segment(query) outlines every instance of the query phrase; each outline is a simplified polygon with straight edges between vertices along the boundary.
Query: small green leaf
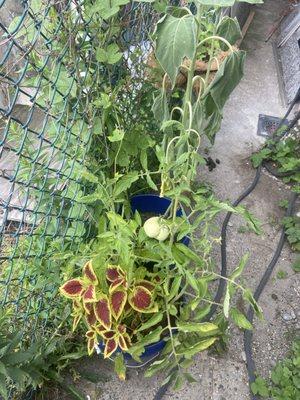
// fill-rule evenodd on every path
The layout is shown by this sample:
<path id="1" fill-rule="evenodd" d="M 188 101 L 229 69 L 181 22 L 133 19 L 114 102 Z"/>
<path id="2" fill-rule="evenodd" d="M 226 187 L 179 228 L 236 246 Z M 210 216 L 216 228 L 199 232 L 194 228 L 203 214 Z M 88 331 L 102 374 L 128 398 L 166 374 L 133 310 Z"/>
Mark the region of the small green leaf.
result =
<path id="1" fill-rule="evenodd" d="M 177 391 L 175 390 L 179 390 L 181 389 L 184 382 L 183 377 L 180 375 L 179 374 L 175 380 L 173 387 L 174 390 Z"/>
<path id="2" fill-rule="evenodd" d="M 194 319 L 195 318 L 197 320 L 201 320 L 210 312 L 211 306 L 212 305 L 208 304 L 203 307 L 198 307 L 195 313 Z"/>
<path id="3" fill-rule="evenodd" d="M 98 48 L 96 52 L 96 57 L 97 61 L 104 63 L 110 64 L 112 65 L 117 63 L 122 58 L 122 54 L 123 53 L 119 52 L 119 48 L 117 44 L 113 43 L 108 46 L 107 49 Z"/>
<path id="4" fill-rule="evenodd" d="M 132 171 L 125 175 L 121 176 L 121 177 L 117 182 L 115 185 L 114 194 L 116 196 L 117 196 L 130 188 L 132 184 L 138 180 L 139 176 L 138 172 Z"/>
<path id="5" fill-rule="evenodd" d="M 243 293 L 243 299 L 247 301 L 250 304 L 254 310 L 256 314 L 259 318 L 263 318 L 263 315 L 261 309 L 258 305 L 256 301 L 253 296 L 253 295 L 249 289 L 245 289 Z"/>
<path id="6" fill-rule="evenodd" d="M 126 372 L 126 367 L 124 361 L 124 357 L 122 353 L 120 353 L 115 357 L 114 364 L 114 369 L 120 379 L 125 380 Z"/>
<path id="7" fill-rule="evenodd" d="M 225 317 L 228 318 L 229 314 L 230 299 L 230 295 L 229 286 L 227 283 L 226 290 L 225 297 L 224 297 L 223 310 Z"/>
<path id="8" fill-rule="evenodd" d="M 152 179 L 149 173 L 147 173 L 146 178 L 146 180 L 150 188 L 156 191 L 158 190 L 157 186 L 156 185 Z"/>
<path id="9" fill-rule="evenodd" d="M 149 328 L 154 326 L 158 324 L 163 318 L 163 313 L 161 312 L 154 314 L 148 321 L 143 324 L 142 325 L 137 331 L 140 332 L 149 329 Z"/>
<path id="10" fill-rule="evenodd" d="M 168 297 L 168 301 L 172 300 L 174 296 L 175 297 L 178 294 L 180 287 L 182 279 L 183 278 L 179 275 L 175 277 L 172 283 L 171 289 L 170 289 Z"/>
<path id="11" fill-rule="evenodd" d="M 200 334 L 211 335 L 209 334 L 214 334 L 218 333 L 219 329 L 218 326 L 212 323 L 206 322 L 202 323 L 184 322 L 177 322 L 177 327 L 179 331 L 188 332 L 196 332 Z"/>
<path id="12" fill-rule="evenodd" d="M 96 0 L 96 2 L 90 7 L 88 15 L 93 16 L 94 12 L 98 12 L 101 18 L 105 19 L 109 19 L 115 15 L 119 12 L 121 6 L 127 4 L 131 1 L 129 0 Z"/>
<path id="13" fill-rule="evenodd" d="M 154 361 L 151 365 L 146 371 L 144 375 L 147 378 L 149 378 L 160 371 L 169 366 L 169 359 L 168 357 L 157 361 Z"/>
<path id="14" fill-rule="evenodd" d="M 300 257 L 298 257 L 293 264 L 292 267 L 295 272 L 300 272 Z"/>
<path id="15" fill-rule="evenodd" d="M 195 383 L 199 382 L 198 380 L 193 377 L 190 373 L 185 372 L 184 374 L 183 372 L 183 376 L 188 383 Z M 182 364 L 181 365 L 182 367 Z"/>
<path id="16" fill-rule="evenodd" d="M 249 258 L 249 254 L 245 254 L 242 258 L 240 262 L 238 267 L 234 270 L 230 277 L 230 279 L 234 281 L 234 280 L 240 276 L 244 269 L 247 263 Z"/>
<path id="17" fill-rule="evenodd" d="M 189 272 L 191 271 L 186 270 L 185 272 L 187 281 L 196 292 L 197 294 L 198 292 L 198 284 L 197 279 Z"/>
<path id="18" fill-rule="evenodd" d="M 237 308 L 231 308 L 230 313 L 230 315 L 231 317 L 238 327 L 248 330 L 252 330 L 253 328 L 252 324 L 248 321 L 244 314 L 240 312 Z"/>
<path id="19" fill-rule="evenodd" d="M 125 133 L 124 131 L 117 128 L 112 132 L 112 134 L 108 136 L 109 141 L 112 142 L 118 142 L 122 140 L 123 140 Z"/>
<path id="20" fill-rule="evenodd" d="M 81 177 L 85 179 L 87 181 L 93 183 L 98 183 L 98 177 L 96 176 L 92 173 L 86 170 L 83 170 L 81 173 Z"/>
<path id="21" fill-rule="evenodd" d="M 211 338 L 205 339 L 188 348 L 189 349 L 184 349 L 179 351 L 178 354 L 183 355 L 188 358 L 189 358 L 200 352 L 205 350 L 214 344 L 214 343 L 217 339 L 217 337 L 213 337 Z"/>
<path id="22" fill-rule="evenodd" d="M 263 397 L 268 397 L 269 395 L 269 390 L 267 386 L 266 381 L 260 377 L 259 377 L 253 382 L 252 382 L 250 386 L 253 393 L 254 394 L 256 395 L 257 394 Z"/>

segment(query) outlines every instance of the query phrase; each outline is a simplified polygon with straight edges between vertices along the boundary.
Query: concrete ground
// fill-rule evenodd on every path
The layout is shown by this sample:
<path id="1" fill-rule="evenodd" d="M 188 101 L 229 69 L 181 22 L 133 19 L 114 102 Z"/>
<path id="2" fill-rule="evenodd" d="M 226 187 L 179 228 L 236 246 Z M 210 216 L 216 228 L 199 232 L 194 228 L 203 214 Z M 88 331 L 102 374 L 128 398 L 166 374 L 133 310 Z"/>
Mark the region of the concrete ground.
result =
<path id="1" fill-rule="evenodd" d="M 226 107 L 222 128 L 210 153 L 211 157 L 220 159 L 220 164 L 214 171 L 199 175 L 199 179 L 209 181 L 220 198 L 233 201 L 251 181 L 255 173 L 249 161 L 251 153 L 262 145 L 263 139 L 256 135 L 258 114 L 262 113 L 282 117 L 284 109 L 280 102 L 278 84 L 271 42 L 265 44 L 264 40 L 270 28 L 287 2 L 280 0 L 266 0 L 264 5 L 257 6 L 253 22 L 242 45 L 247 52 L 245 75 L 241 83 L 232 96 Z M 295 256 L 286 244 L 276 268 L 259 302 L 266 318 L 262 321 L 255 321 L 254 342 L 254 354 L 258 373 L 266 377 L 274 364 L 285 355 L 296 332 L 300 327 L 300 277 L 293 272 L 291 265 Z M 279 222 L 284 213 L 277 203 L 289 196 L 289 190 L 285 185 L 264 172 L 257 188 L 244 203 L 262 222 L 264 231 L 261 237 L 249 232 L 241 233 L 243 222 L 238 218 L 233 218 L 228 229 L 228 267 L 234 268 L 243 254 L 250 252 L 251 256 L 244 278 L 244 283 L 252 289 L 256 287 L 265 269 L 271 258 L 280 234 Z M 164 399 L 197 400 L 250 400 L 243 346 L 243 333 L 236 328 L 230 327 L 229 351 L 222 357 L 205 354 L 198 355 L 190 371 L 199 379 L 197 383 L 184 386 L 179 392 L 169 390 Z M 127 382 L 120 382 L 114 375 L 111 365 L 95 357 L 81 364 L 80 370 L 86 375 L 90 372 L 98 375 L 99 382 L 94 384 L 81 380 L 79 386 L 89 396 L 90 400 L 137 400 L 152 399 L 163 378 L 145 379 L 141 370 L 129 370 Z M 277 279 L 277 271 L 285 271 L 287 276 L 283 279 Z"/>

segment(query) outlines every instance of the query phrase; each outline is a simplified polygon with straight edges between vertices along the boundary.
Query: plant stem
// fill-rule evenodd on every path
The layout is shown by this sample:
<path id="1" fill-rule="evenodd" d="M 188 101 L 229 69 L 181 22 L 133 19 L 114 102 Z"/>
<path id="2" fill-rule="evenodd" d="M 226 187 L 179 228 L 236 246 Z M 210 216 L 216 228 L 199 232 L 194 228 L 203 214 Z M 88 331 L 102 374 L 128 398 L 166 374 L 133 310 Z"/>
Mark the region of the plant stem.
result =
<path id="1" fill-rule="evenodd" d="M 168 306 L 166 298 L 164 299 L 165 303 L 165 306 L 167 318 L 168 325 L 167 327 L 169 331 L 170 335 L 170 337 L 172 348 L 174 355 L 176 363 L 178 364 L 178 358 L 174 344 L 174 342 L 172 328 L 170 317 L 170 315 L 168 311 Z"/>
<path id="2" fill-rule="evenodd" d="M 191 105 L 192 101 L 192 94 L 193 84 L 194 72 L 197 59 L 197 50 L 198 46 L 196 46 L 194 53 L 188 73 L 187 85 L 186 92 L 184 100 L 183 115 L 183 121 L 182 121 L 185 128 L 187 127 L 187 125 L 189 118 L 189 102 Z M 196 39 L 197 41 L 200 33 L 201 25 L 201 19 L 202 9 L 200 5 L 197 8 L 197 13 L 196 18 L 197 24 L 196 35 Z"/>

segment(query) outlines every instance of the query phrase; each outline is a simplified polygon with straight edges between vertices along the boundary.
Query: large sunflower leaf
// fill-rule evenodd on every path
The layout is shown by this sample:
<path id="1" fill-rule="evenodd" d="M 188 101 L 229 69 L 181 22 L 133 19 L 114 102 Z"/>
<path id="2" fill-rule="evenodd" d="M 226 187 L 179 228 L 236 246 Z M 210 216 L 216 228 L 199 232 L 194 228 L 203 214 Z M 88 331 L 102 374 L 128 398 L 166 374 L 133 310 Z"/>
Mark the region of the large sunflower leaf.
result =
<path id="1" fill-rule="evenodd" d="M 179 68 L 184 58 L 192 58 L 196 49 L 197 41 L 196 35 L 197 25 L 195 17 L 188 13 L 178 18 L 172 15 L 166 15 L 158 22 L 156 31 L 157 35 L 156 46 L 156 57 L 163 69 L 169 76 L 174 87 Z"/>

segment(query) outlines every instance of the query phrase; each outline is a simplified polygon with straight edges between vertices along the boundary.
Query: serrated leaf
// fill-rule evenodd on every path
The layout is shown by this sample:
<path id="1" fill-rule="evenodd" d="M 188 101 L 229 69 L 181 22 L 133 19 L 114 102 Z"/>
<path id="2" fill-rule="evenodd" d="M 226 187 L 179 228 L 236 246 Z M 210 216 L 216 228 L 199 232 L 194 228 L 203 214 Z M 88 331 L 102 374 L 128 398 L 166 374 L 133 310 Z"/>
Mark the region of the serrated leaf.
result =
<path id="1" fill-rule="evenodd" d="M 111 142 L 118 142 L 122 140 L 123 140 L 125 133 L 124 131 L 117 128 L 112 132 L 112 134 L 108 136 L 108 140 Z"/>
<path id="2" fill-rule="evenodd" d="M 236 324 L 240 328 L 249 330 L 253 329 L 253 327 L 252 325 L 247 319 L 244 315 L 244 314 L 239 311 L 238 309 L 233 307 L 230 311 L 230 315 L 232 319 Z"/>
<path id="3" fill-rule="evenodd" d="M 173 281 L 169 293 L 168 297 L 168 301 L 172 300 L 174 296 L 175 297 L 178 294 L 180 287 L 182 279 L 182 277 L 180 276 L 176 276 Z"/>
<path id="4" fill-rule="evenodd" d="M 125 380 L 126 374 L 126 367 L 124 361 L 124 357 L 122 353 L 120 353 L 115 357 L 114 364 L 114 370 L 117 374 L 118 376 L 121 380 Z"/>
<path id="5" fill-rule="evenodd" d="M 196 332 L 200 334 L 209 335 L 218 333 L 219 329 L 218 326 L 212 323 L 206 322 L 202 323 L 186 322 L 177 322 L 177 327 L 179 331 L 188 332 Z"/>
<path id="6" fill-rule="evenodd" d="M 92 173 L 86 170 L 83 170 L 81 173 L 81 177 L 88 181 L 89 182 L 94 183 L 98 183 L 98 177 L 96 176 Z"/>
<path id="7" fill-rule="evenodd" d="M 239 264 L 239 265 L 233 272 L 230 276 L 230 279 L 234 281 L 237 278 L 241 275 L 249 259 L 249 254 L 245 254 L 242 258 Z"/>
<path id="8" fill-rule="evenodd" d="M 186 273 L 185 271 L 187 281 L 196 292 L 197 294 L 198 292 L 198 283 L 196 278 L 187 270 L 186 269 Z"/>
<path id="9" fill-rule="evenodd" d="M 159 312 L 151 317 L 147 322 L 143 323 L 141 327 L 136 331 L 140 332 L 149 329 L 149 328 L 154 326 L 158 324 L 158 323 L 162 321 L 163 317 L 163 313 L 161 312 Z"/>
<path id="10" fill-rule="evenodd" d="M 149 173 L 147 173 L 146 178 L 146 180 L 150 188 L 156 191 L 158 190 L 157 186 L 156 185 L 152 179 Z"/>
<path id="11" fill-rule="evenodd" d="M 121 177 L 117 182 L 115 185 L 114 194 L 116 196 L 117 196 L 130 188 L 132 184 L 138 180 L 139 179 L 139 175 L 138 172 L 134 172 L 134 171 L 122 176 Z"/>
<path id="12" fill-rule="evenodd" d="M 205 339 L 186 349 L 179 351 L 178 354 L 183 355 L 188 358 L 193 356 L 198 353 L 205 350 L 214 344 L 214 343 L 217 339 L 217 337 L 211 337 L 213 338 Z"/>
<path id="13" fill-rule="evenodd" d="M 151 365 L 146 371 L 144 375 L 147 378 L 149 378 L 160 371 L 169 366 L 169 359 L 167 356 L 167 358 L 156 361 L 154 361 Z"/>

